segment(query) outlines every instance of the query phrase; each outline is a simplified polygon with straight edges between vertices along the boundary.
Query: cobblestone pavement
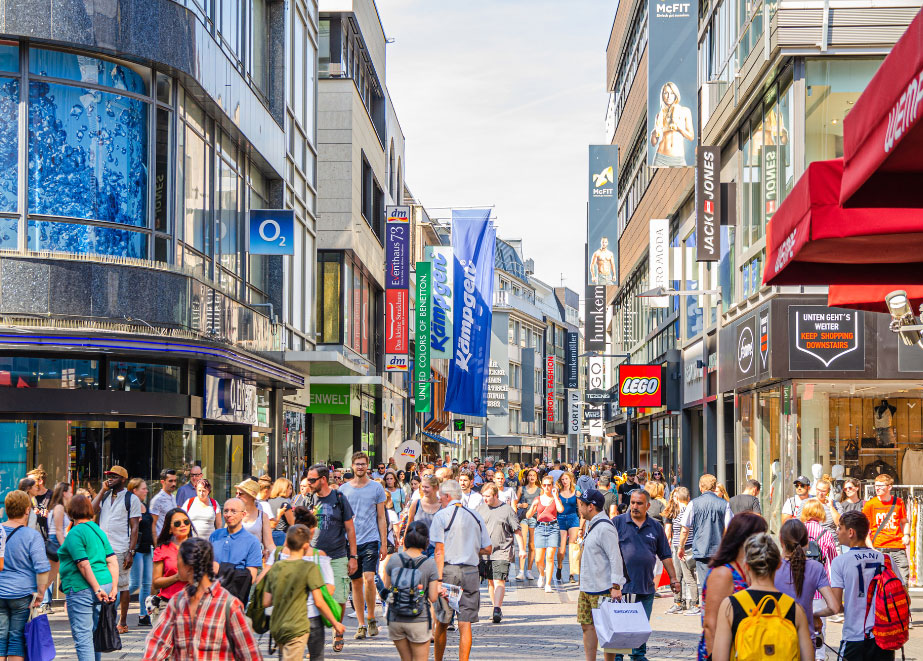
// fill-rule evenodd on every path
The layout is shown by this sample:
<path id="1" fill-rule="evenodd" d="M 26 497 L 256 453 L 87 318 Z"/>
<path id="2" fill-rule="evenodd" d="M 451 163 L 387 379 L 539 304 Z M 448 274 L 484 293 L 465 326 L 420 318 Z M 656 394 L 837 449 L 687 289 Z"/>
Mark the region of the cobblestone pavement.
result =
<path id="1" fill-rule="evenodd" d="M 583 660 L 581 629 L 576 622 L 576 584 L 564 585 L 551 594 L 545 593 L 531 581 L 526 584 L 513 583 L 507 593 L 503 610 L 503 622 L 495 625 L 490 620 L 491 612 L 486 587 L 482 590 L 481 621 L 473 626 L 474 644 L 471 659 L 489 659 L 499 661 L 521 661 L 525 658 Z M 698 616 L 666 615 L 665 610 L 673 603 L 671 598 L 660 598 L 655 601 L 652 622 L 653 633 L 648 646 L 648 661 L 661 661 L 671 659 L 695 659 L 700 632 L 700 620 Z M 337 661 L 374 661 L 399 658 L 383 627 L 378 637 L 359 641 L 352 641 L 357 620 L 347 617 L 347 642 L 343 653 L 337 654 L 331 650 L 329 631 L 326 652 L 326 659 Z M 103 660 L 142 659 L 144 639 L 149 629 L 136 629 L 137 604 L 133 604 L 133 611 L 129 618 L 130 632 L 122 637 L 123 651 L 103 655 Z M 59 661 L 76 661 L 67 621 L 62 606 L 50 617 Z M 911 639 L 906 649 L 908 659 L 923 659 L 923 632 L 918 628 L 911 632 Z M 450 633 L 445 659 L 457 660 L 457 633 Z M 828 643 L 835 646 L 839 640 L 840 625 L 828 624 Z M 917 620 L 923 620 L 923 604 L 914 610 Z M 266 640 L 260 648 L 266 654 Z M 829 652 L 828 659 L 833 660 L 836 656 Z"/>

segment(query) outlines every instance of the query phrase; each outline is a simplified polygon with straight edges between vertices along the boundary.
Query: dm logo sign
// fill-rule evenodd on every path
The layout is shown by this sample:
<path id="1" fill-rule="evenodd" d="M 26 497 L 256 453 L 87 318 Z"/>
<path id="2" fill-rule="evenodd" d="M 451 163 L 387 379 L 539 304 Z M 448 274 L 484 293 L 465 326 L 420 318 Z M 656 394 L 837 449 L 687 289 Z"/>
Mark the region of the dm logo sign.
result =
<path id="1" fill-rule="evenodd" d="M 294 210 L 283 210 L 258 209 L 249 211 L 249 254 L 278 255 L 294 255 Z"/>

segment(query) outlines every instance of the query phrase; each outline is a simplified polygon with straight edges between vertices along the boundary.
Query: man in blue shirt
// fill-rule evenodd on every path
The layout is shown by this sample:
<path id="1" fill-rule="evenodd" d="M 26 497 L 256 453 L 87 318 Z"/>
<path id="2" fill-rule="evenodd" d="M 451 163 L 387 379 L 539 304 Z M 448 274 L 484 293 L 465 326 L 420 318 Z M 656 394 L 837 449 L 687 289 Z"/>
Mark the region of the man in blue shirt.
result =
<path id="1" fill-rule="evenodd" d="M 245 603 L 252 583 L 262 566 L 262 551 L 260 543 L 254 535 L 243 529 L 242 522 L 246 513 L 244 503 L 235 497 L 225 501 L 223 512 L 226 527 L 215 530 L 209 539 L 214 551 L 214 561 L 219 563 L 223 586 Z M 246 575 L 240 576 L 245 572 L 249 572 L 249 581 L 246 580 Z M 239 590 L 233 589 L 239 585 Z M 242 588 L 246 583 L 246 589 Z"/>
<path id="2" fill-rule="evenodd" d="M 661 524 L 646 515 L 650 505 L 650 496 L 645 490 L 637 489 L 630 494 L 629 511 L 613 519 L 618 533 L 620 550 L 628 581 L 622 588 L 624 594 L 634 596 L 628 600 L 642 604 L 649 619 L 650 618 L 656 591 L 653 574 L 657 558 L 661 559 L 670 579 L 672 589 L 676 594 L 682 587 L 676 576 L 672 561 L 672 551 Z M 632 649 L 631 656 L 632 661 L 643 661 L 646 657 L 646 643 L 637 648 Z M 616 654 L 615 661 L 622 661 L 623 655 Z"/>

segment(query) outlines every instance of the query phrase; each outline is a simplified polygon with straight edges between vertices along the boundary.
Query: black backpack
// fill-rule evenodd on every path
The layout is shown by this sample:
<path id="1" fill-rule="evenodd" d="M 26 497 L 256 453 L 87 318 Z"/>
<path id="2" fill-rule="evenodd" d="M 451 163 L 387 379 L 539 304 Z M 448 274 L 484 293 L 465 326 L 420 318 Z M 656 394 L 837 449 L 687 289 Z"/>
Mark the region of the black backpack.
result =
<path id="1" fill-rule="evenodd" d="M 430 610 L 427 601 L 427 590 L 425 585 L 421 590 L 422 574 L 419 568 L 426 561 L 427 557 L 422 555 L 415 560 L 401 552 L 398 556 L 401 562 L 401 567 L 392 569 L 390 573 L 391 583 L 390 593 L 391 597 L 388 611 L 389 621 L 395 616 L 399 616 L 403 618 L 416 618 L 425 612 L 429 623 Z"/>
<path id="2" fill-rule="evenodd" d="M 826 565 L 826 558 L 823 556 L 822 551 L 817 540 L 813 538 L 809 534 L 809 540 L 808 547 L 805 553 L 807 558 L 819 562 L 824 565 Z"/>

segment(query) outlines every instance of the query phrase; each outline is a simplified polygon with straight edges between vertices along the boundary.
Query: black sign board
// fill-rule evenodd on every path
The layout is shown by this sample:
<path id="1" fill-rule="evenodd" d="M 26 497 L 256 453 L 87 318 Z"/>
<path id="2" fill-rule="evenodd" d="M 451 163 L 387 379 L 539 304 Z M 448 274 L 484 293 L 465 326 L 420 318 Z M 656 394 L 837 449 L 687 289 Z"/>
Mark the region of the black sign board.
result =
<path id="1" fill-rule="evenodd" d="M 720 261 L 720 236 L 719 227 L 721 216 L 721 196 L 720 181 L 721 157 L 719 147 L 699 145 L 697 151 L 695 200 L 696 200 L 696 261 L 701 262 Z"/>
<path id="2" fill-rule="evenodd" d="M 585 396 L 585 401 L 588 403 L 604 404 L 610 401 L 610 396 L 608 391 L 604 389 L 591 389 L 586 391 Z"/>
<path id="3" fill-rule="evenodd" d="M 453 430 L 459 432 L 465 432 L 465 419 L 453 419 Z"/>
<path id="4" fill-rule="evenodd" d="M 842 308 L 829 308 L 821 305 L 805 306 L 792 305 L 788 307 L 790 348 L 789 355 L 789 367 L 791 371 L 863 371 L 865 366 L 863 312 Z"/>
<path id="5" fill-rule="evenodd" d="M 584 420 L 602 420 L 602 409 L 594 407 L 584 407 Z"/>
<path id="6" fill-rule="evenodd" d="M 757 346 L 756 331 L 753 317 L 739 323 L 737 327 L 735 351 L 736 360 L 737 378 L 740 381 L 756 375 L 757 359 Z"/>
<path id="7" fill-rule="evenodd" d="M 565 356 L 564 387 L 567 389 L 573 390 L 578 388 L 578 333 L 574 332 L 566 332 Z"/>
<path id="8" fill-rule="evenodd" d="M 585 316 L 586 347 L 588 351 L 605 352 L 606 346 L 606 285 L 586 286 L 586 292 L 585 303 L 586 307 Z"/>
<path id="9" fill-rule="evenodd" d="M 769 309 L 768 307 L 760 311 L 759 316 L 758 332 L 760 365 L 760 372 L 764 374 L 768 372 L 769 346 L 770 326 Z"/>

